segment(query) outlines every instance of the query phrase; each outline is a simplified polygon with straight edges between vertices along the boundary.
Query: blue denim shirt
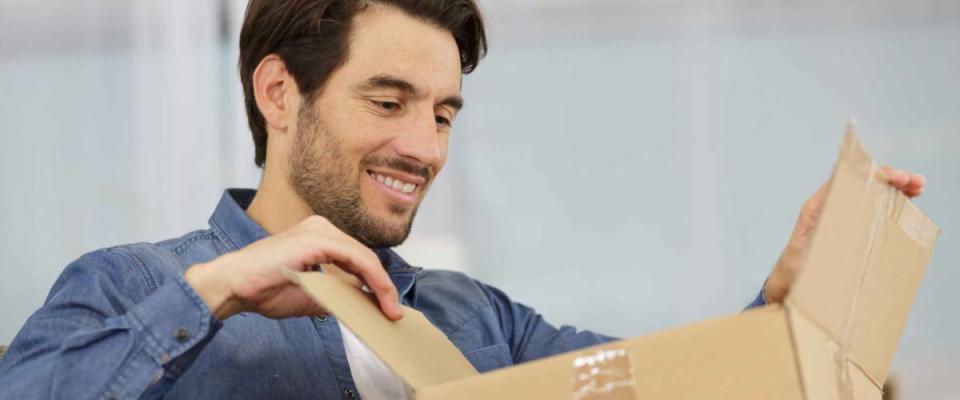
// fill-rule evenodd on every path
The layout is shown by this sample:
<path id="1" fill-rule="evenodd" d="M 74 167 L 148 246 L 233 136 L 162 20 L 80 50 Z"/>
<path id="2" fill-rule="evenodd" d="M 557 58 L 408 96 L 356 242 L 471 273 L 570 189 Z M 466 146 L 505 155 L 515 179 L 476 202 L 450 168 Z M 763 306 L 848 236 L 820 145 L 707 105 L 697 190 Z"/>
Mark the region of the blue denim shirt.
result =
<path id="1" fill-rule="evenodd" d="M 155 244 L 131 244 L 93 251 L 70 264 L 55 283 L 43 307 L 32 315 L 14 340 L 0 366 L 0 397 L 23 399 L 179 398 L 190 399 L 303 398 L 318 399 L 359 398 L 348 364 L 337 322 L 333 317 L 273 319 L 246 312 L 219 322 L 182 276 L 187 267 L 239 249 L 267 235 L 244 211 L 256 192 L 249 190 L 227 190 L 209 221 L 209 228 Z M 456 272 L 423 269 L 410 266 L 389 248 L 375 250 L 400 294 L 402 303 L 423 312 L 464 354 L 481 372 L 609 341 L 614 338 L 565 326 L 553 327 L 531 308 L 514 302 L 501 291 Z M 762 295 L 750 306 L 762 304 Z"/>

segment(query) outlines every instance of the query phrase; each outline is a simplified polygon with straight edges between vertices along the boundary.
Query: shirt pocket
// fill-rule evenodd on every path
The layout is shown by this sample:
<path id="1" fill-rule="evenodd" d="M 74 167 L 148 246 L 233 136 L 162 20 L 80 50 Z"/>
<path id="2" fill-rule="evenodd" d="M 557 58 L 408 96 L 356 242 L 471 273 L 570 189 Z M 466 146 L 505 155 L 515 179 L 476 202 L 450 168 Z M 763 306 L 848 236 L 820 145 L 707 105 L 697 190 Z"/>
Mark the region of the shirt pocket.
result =
<path id="1" fill-rule="evenodd" d="M 498 344 L 473 350 L 463 354 L 479 372 L 484 372 L 495 369 L 513 365 L 513 359 L 509 348 L 507 344 Z"/>

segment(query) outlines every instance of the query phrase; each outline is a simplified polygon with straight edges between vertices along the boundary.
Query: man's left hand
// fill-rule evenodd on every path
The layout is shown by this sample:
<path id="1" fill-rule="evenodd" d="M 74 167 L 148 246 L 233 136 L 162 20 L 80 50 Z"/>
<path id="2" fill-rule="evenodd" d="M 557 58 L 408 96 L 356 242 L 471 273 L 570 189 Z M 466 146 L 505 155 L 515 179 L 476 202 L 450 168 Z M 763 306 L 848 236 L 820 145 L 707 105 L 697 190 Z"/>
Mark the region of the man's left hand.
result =
<path id="1" fill-rule="evenodd" d="M 808 248 L 810 238 L 817 224 L 829 184 L 829 181 L 820 187 L 818 191 L 803 204 L 796 224 L 790 239 L 772 272 L 769 276 L 764 287 L 766 303 L 779 303 L 784 300 L 801 267 L 801 262 Z M 890 185 L 898 189 L 911 198 L 917 197 L 924 191 L 925 179 L 923 175 L 919 175 L 886 166 L 882 168 L 883 173 Z"/>

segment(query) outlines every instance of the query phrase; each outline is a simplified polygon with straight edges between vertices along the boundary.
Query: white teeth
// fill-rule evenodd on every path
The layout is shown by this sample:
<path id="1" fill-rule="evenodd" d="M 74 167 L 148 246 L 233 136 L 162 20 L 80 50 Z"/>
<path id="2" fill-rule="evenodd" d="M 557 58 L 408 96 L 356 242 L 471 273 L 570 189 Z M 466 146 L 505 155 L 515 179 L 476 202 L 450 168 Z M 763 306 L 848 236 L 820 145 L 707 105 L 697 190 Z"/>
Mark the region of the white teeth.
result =
<path id="1" fill-rule="evenodd" d="M 374 173 L 370 173 L 376 180 L 393 189 L 408 194 L 413 192 L 417 188 L 416 184 L 404 182 L 400 180 Z"/>

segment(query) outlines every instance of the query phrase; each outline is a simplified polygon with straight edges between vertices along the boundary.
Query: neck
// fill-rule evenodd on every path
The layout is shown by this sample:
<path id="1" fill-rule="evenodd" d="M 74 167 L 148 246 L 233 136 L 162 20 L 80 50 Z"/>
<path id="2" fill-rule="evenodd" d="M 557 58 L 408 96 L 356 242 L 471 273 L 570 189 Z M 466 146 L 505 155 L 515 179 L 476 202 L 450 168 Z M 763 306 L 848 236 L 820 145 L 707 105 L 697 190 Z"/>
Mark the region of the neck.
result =
<path id="1" fill-rule="evenodd" d="M 269 167 L 264 172 L 258 191 L 245 213 L 271 235 L 286 230 L 300 222 L 314 213 L 307 203 L 296 193 L 282 174 L 271 173 Z"/>
<path id="2" fill-rule="evenodd" d="M 256 195 L 246 210 L 246 214 L 257 223 L 268 233 L 272 235 L 286 230 L 314 214 L 312 210 L 308 205 L 281 176 L 272 175 L 265 171 Z M 336 276 L 359 289 L 364 284 L 356 277 L 344 271 L 334 264 L 324 264 L 323 268 L 326 272 Z"/>

